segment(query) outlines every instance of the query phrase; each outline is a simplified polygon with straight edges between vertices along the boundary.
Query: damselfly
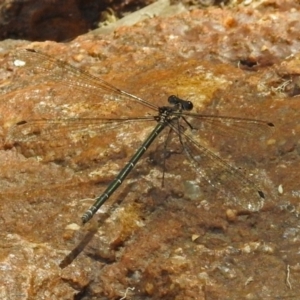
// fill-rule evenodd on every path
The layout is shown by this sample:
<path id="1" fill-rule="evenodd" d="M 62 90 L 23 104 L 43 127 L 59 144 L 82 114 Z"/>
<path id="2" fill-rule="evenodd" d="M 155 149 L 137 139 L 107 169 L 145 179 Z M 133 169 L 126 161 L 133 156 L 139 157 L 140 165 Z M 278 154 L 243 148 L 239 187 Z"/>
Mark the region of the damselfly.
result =
<path id="1" fill-rule="evenodd" d="M 168 100 L 169 104 L 165 106 L 158 106 L 139 97 L 117 88 L 101 79 L 69 64 L 33 50 L 20 50 L 16 55 L 15 64 L 35 73 L 39 73 L 43 81 L 51 81 L 70 89 L 74 89 L 83 95 L 94 98 L 99 97 L 99 106 L 102 110 L 103 115 L 95 117 L 67 117 L 52 119 L 43 118 L 39 119 L 23 120 L 12 126 L 7 136 L 7 142 L 11 144 L 37 143 L 45 136 L 64 138 L 65 132 L 77 132 L 92 131 L 97 134 L 104 134 L 110 130 L 122 131 L 123 125 L 138 122 L 152 121 L 156 124 L 129 161 L 101 195 L 97 197 L 94 204 L 82 215 L 82 223 L 87 223 L 116 190 L 135 166 L 149 147 L 162 133 L 167 132 L 163 144 L 163 166 L 168 154 L 172 153 L 171 144 L 175 143 L 185 156 L 195 174 L 195 178 L 199 181 L 203 180 L 209 185 L 219 190 L 225 190 L 232 202 L 237 203 L 249 211 L 258 211 L 263 205 L 265 196 L 263 192 L 239 170 L 208 149 L 201 141 L 202 124 L 208 124 L 210 128 L 222 133 L 233 128 L 237 130 L 247 128 L 245 132 L 263 132 L 274 125 L 269 122 L 260 120 L 225 116 L 199 114 L 191 112 L 193 108 L 193 103 L 173 95 L 169 96 Z M 143 111 L 143 115 L 137 116 L 135 111 Z M 163 173 L 168 172 L 164 166 Z"/>

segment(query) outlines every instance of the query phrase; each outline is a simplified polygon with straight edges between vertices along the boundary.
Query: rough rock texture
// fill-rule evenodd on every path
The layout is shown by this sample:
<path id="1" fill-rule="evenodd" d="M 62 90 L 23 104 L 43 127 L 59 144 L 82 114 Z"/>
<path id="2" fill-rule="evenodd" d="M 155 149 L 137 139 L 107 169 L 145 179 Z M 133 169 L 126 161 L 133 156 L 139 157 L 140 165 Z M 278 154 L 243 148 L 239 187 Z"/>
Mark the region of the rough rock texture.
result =
<path id="1" fill-rule="evenodd" d="M 154 1 L 137 1 L 133 0 L 121 1 L 85 0 L 81 1 L 68 0 L 63 2 L 55 0 L 49 1 L 45 0 L 41 1 L 33 0 L 6 0 L 1 2 L 0 7 L 0 20 L 1 30 L 0 39 L 11 38 L 20 38 L 39 41 L 46 40 L 65 41 L 84 33 L 91 29 L 97 28 L 99 23 L 109 20 L 108 16 L 110 12 L 114 14 L 116 18 L 120 17 L 129 11 L 133 11 Z"/>
<path id="2" fill-rule="evenodd" d="M 68 44 L 13 42 L 2 42 L 1 58 L 0 137 L 1 142 L 0 203 L 0 299 L 122 299 L 295 299 L 299 296 L 299 246 L 300 242 L 299 221 L 299 138 L 300 134 L 299 119 L 299 7 L 291 1 L 267 1 L 254 9 L 248 8 L 196 10 L 166 19 L 153 18 L 135 26 L 118 28 L 111 35 L 101 36 L 92 32 L 80 37 Z M 208 146 L 260 186 L 266 194 L 265 208 L 255 213 L 247 213 L 234 207 L 227 207 L 227 198 L 217 192 L 208 196 L 196 185 L 184 179 L 188 173 L 187 162 L 180 156 L 167 165 L 165 187 L 161 188 L 162 166 L 158 150 L 162 150 L 157 143 L 151 148 L 121 187 L 87 226 L 81 227 L 80 218 L 91 203 L 89 199 L 100 194 L 145 137 L 152 124 L 141 126 L 133 124 L 98 135 L 91 134 L 73 142 L 65 128 L 51 133 L 38 143 L 17 143 L 8 137 L 15 123 L 37 119 L 52 119 L 82 117 L 96 118 L 105 114 L 122 115 L 121 105 L 101 106 L 101 93 L 88 95 L 77 89 L 64 87 L 47 75 L 29 74 L 16 65 L 15 54 L 22 47 L 33 48 L 69 62 L 100 77 L 114 85 L 160 106 L 166 105 L 167 95 L 174 94 L 194 102 L 195 112 L 245 117 L 266 120 L 275 124 L 274 131 L 268 134 L 236 128 L 218 135 L 212 130 L 202 137 Z M 135 115 L 145 115 L 145 111 L 139 107 L 128 108 Z"/>

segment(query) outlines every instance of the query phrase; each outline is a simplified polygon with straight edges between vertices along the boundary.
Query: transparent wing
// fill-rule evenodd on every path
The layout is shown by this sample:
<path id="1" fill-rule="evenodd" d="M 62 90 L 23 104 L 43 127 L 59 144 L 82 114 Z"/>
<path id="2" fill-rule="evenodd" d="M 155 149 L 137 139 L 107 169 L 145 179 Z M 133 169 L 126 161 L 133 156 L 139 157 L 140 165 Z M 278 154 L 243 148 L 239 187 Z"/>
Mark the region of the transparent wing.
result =
<path id="1" fill-rule="evenodd" d="M 107 119 L 92 118 L 88 119 L 54 119 L 22 121 L 11 127 L 6 136 L 5 144 L 6 148 L 17 147 L 20 152 L 27 157 L 37 156 L 44 161 L 66 161 L 71 160 L 72 164 L 89 163 L 94 160 L 97 162 L 109 156 L 108 150 L 114 153 L 121 151 L 125 144 L 128 148 L 130 142 L 132 147 L 127 155 L 131 155 L 135 148 L 132 141 L 132 132 L 141 131 L 147 126 L 153 125 L 154 118 L 128 119 Z M 140 141 L 137 137 L 136 141 L 137 145 Z"/>
<path id="2" fill-rule="evenodd" d="M 157 107 L 147 101 L 118 89 L 103 80 L 75 67 L 44 54 L 31 50 L 24 49 L 14 53 L 14 64 L 26 73 L 25 82 L 21 84 L 17 80 L 17 86 L 5 87 L 1 96 L 1 105 L 5 114 L 12 115 L 22 106 L 23 110 L 3 126 L 8 130 L 5 134 L 5 147 L 17 146 L 21 153 L 27 156 L 38 156 L 45 161 L 61 160 L 65 158 L 79 156 L 79 160 L 83 159 L 83 153 L 89 153 L 86 159 L 91 160 L 97 156 L 96 152 L 105 149 L 104 140 L 109 145 L 124 132 L 125 136 L 127 129 L 130 133 L 139 121 L 155 120 L 150 114 Z"/>
<path id="3" fill-rule="evenodd" d="M 273 123 L 266 121 L 262 120 L 233 117 L 213 115 L 205 115 L 189 113 L 184 113 L 184 115 L 190 118 L 189 120 L 193 128 L 199 131 L 205 132 L 209 132 L 214 135 L 249 138 L 258 138 L 265 137 L 272 133 L 272 130 L 274 127 Z"/>
<path id="4" fill-rule="evenodd" d="M 146 107 L 152 110 L 157 110 L 156 106 L 134 95 L 128 93 L 113 86 L 105 81 L 67 63 L 53 58 L 45 54 L 28 49 L 24 49 L 15 53 L 14 58 L 14 64 L 31 75 L 33 75 L 34 80 L 29 84 L 35 84 L 51 82 L 56 83 L 56 87 L 60 85 L 69 87 L 69 91 L 71 92 L 75 90 L 82 95 L 82 97 L 87 98 L 97 106 L 104 107 L 107 101 L 111 103 L 112 101 L 116 102 L 118 110 L 122 110 L 122 115 L 130 117 L 135 112 Z"/>
<path id="5" fill-rule="evenodd" d="M 227 202 L 237 208 L 239 207 L 247 211 L 257 211 L 261 209 L 265 200 L 264 192 L 252 181 L 238 169 L 211 151 L 207 146 L 203 144 L 202 137 L 197 131 L 187 131 L 183 130 L 183 127 L 174 126 L 174 124 L 170 124 L 170 125 L 177 136 L 177 149 L 182 149 L 181 152 L 184 153 L 195 173 L 194 180 L 206 190 L 215 190 L 215 192 L 221 191 L 226 198 L 226 202 Z"/>

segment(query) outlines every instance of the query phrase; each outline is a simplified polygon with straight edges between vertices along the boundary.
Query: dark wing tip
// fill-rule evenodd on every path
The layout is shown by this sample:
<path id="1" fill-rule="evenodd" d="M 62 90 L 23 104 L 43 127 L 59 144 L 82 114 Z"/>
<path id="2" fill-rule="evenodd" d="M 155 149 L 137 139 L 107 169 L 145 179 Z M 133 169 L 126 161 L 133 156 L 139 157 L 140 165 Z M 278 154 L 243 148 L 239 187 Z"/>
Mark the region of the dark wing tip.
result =
<path id="1" fill-rule="evenodd" d="M 25 50 L 29 52 L 34 52 L 35 53 L 37 52 L 33 49 L 26 48 Z"/>
<path id="2" fill-rule="evenodd" d="M 258 191 L 259 196 L 264 199 L 265 199 L 265 196 L 263 192 L 262 191 Z"/>
<path id="3" fill-rule="evenodd" d="M 23 120 L 16 123 L 17 127 L 19 125 L 23 125 L 27 123 L 27 121 Z"/>

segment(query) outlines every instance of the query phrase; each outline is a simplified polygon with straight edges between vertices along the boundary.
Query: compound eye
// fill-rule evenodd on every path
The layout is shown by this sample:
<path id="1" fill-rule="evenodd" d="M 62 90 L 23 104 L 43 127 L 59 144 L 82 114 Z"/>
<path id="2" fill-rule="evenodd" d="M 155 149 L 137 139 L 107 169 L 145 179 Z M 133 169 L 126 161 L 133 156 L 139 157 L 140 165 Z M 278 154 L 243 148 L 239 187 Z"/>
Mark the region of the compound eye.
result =
<path id="1" fill-rule="evenodd" d="M 193 108 L 193 103 L 190 101 L 185 101 L 183 104 L 183 109 L 186 110 L 192 110 Z"/>
<path id="2" fill-rule="evenodd" d="M 179 103 L 179 98 L 177 96 L 173 95 L 172 95 L 168 97 L 168 102 L 171 104 L 175 105 Z"/>

